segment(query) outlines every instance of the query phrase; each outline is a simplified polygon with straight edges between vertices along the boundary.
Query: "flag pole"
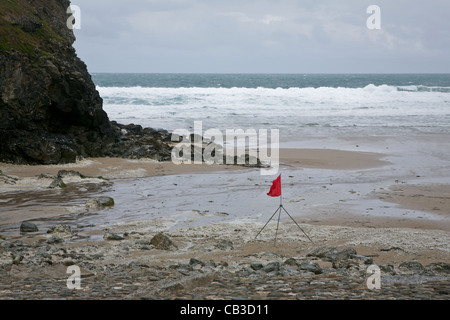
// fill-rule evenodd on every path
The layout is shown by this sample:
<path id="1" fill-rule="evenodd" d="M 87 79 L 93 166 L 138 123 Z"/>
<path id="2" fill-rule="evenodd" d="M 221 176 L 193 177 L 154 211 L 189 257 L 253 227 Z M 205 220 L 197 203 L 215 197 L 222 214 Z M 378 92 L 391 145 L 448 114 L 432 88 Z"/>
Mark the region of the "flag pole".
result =
<path id="1" fill-rule="evenodd" d="M 263 227 L 258 233 L 255 238 L 256 239 L 263 230 L 278 212 L 278 218 L 275 236 L 274 245 L 275 247 L 276 245 L 278 232 L 281 215 L 281 210 L 285 210 L 284 211 L 295 224 L 312 243 L 314 243 L 313 241 L 308 235 L 299 225 L 292 217 L 283 206 L 282 202 L 281 181 L 281 174 L 280 172 L 279 178 L 274 181 L 272 186 L 268 194 L 270 196 L 274 197 L 279 196 L 280 198 L 280 204 L 278 208 L 273 214 Z M 278 184 L 278 185 L 275 184 L 278 179 L 279 179 Z M 277 191 L 277 186 L 279 186 Z"/>
<path id="2" fill-rule="evenodd" d="M 280 192 L 280 207 L 283 207 L 282 202 L 282 192 Z M 280 190 L 281 188 L 281 172 L 280 174 Z"/>
<path id="3" fill-rule="evenodd" d="M 308 235 L 298 224 L 287 211 L 283 206 L 282 208 L 285 212 L 297 226 L 304 234 L 312 243 L 314 243 L 313 241 Z"/>
<path id="4" fill-rule="evenodd" d="M 263 227 L 258 233 L 255 238 L 255 240 L 258 236 L 264 229 L 267 225 L 273 218 L 276 214 L 276 213 L 280 211 L 279 215 L 281 212 L 281 207 L 279 207 L 274 213 L 271 217 L 266 223 Z"/>

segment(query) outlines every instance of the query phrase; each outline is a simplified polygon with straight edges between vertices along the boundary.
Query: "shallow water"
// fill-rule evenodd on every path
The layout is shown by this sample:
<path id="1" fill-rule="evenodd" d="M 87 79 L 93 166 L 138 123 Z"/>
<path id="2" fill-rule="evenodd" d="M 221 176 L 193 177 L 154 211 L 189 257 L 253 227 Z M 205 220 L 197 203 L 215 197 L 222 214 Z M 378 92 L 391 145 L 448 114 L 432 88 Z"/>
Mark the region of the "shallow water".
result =
<path id="1" fill-rule="evenodd" d="M 77 184 L 79 183 L 68 184 L 66 188 L 60 189 L 46 189 L 23 191 L 12 192 L 0 194 L 0 233 L 17 236 L 19 235 L 20 222 L 25 220 L 35 223 L 41 231 L 45 232 L 50 227 L 61 223 L 68 224 L 75 228 L 79 228 L 83 229 L 86 225 L 86 222 L 82 222 L 84 216 L 89 213 L 82 209 L 89 198 L 98 196 L 104 192 L 107 192 L 113 184 L 109 182 L 99 184 L 91 183 Z"/>

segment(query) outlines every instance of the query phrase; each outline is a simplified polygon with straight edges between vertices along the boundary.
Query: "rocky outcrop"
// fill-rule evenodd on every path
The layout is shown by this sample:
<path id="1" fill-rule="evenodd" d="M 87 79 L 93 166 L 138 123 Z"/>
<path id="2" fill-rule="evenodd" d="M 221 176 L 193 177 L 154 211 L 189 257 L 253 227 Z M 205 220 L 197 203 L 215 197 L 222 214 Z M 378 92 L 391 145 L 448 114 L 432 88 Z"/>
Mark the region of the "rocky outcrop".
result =
<path id="1" fill-rule="evenodd" d="M 69 0 L 17 0 L 0 2 L 0 161 L 14 163 L 41 164 L 72 163 L 79 157 L 120 156 L 129 157 L 150 157 L 158 159 L 167 159 L 170 155 L 167 132 L 158 133 L 152 130 L 145 130 L 136 126 L 132 132 L 115 123 L 111 123 L 102 107 L 102 99 L 97 91 L 85 64 L 78 58 L 72 45 L 75 40 L 74 32 L 67 27 Z"/>
<path id="2" fill-rule="evenodd" d="M 449 280 L 450 263 L 439 262 L 423 265 L 416 261 L 408 261 L 380 267 L 380 288 L 370 289 L 368 285 L 369 276 L 368 265 L 361 260 L 357 263 L 346 263 L 345 267 L 330 267 L 329 261 L 353 261 L 355 255 L 359 256 L 354 248 L 324 247 L 310 252 L 309 257 L 299 256 L 294 257 L 265 252 L 258 252 L 250 255 L 246 252 L 230 256 L 219 249 L 212 249 L 203 236 L 193 245 L 185 246 L 179 251 L 169 251 L 150 245 L 151 232 L 131 232 L 123 236 L 107 231 L 103 241 L 88 241 L 68 246 L 63 243 L 76 239 L 80 240 L 68 225 L 56 225 L 47 231 L 47 240 L 29 237 L 26 242 L 13 238 L 0 240 L 0 299 L 114 299 L 127 300 L 142 299 L 165 300 L 179 299 L 186 300 L 292 300 L 448 300 L 450 296 Z M 69 275 L 68 266 L 76 266 L 80 269 L 81 290 L 68 289 L 66 285 Z"/>

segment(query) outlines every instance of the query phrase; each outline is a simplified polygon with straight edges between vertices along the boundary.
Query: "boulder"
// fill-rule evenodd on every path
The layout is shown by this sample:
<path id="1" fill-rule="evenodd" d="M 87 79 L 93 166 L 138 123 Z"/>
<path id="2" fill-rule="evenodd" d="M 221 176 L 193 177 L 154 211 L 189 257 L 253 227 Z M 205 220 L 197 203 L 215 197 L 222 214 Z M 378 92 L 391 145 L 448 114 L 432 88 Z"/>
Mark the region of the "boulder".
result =
<path id="1" fill-rule="evenodd" d="M 115 203 L 113 198 L 109 197 L 100 197 L 96 199 L 95 200 L 99 207 L 109 207 L 114 206 Z"/>
<path id="2" fill-rule="evenodd" d="M 411 261 L 407 262 L 404 262 L 399 265 L 399 267 L 400 273 L 405 274 L 420 274 L 424 272 L 425 270 L 424 266 L 420 263 L 416 261 Z"/>
<path id="3" fill-rule="evenodd" d="M 255 271 L 256 271 L 260 270 L 264 268 L 264 265 L 260 262 L 254 262 L 250 264 L 250 268 Z"/>
<path id="4" fill-rule="evenodd" d="M 36 232 L 39 231 L 39 230 L 36 224 L 26 221 L 25 221 L 21 223 L 20 227 L 20 231 L 24 233 L 32 232 Z"/>
<path id="5" fill-rule="evenodd" d="M 311 272 L 315 274 L 320 274 L 322 273 L 322 269 L 321 268 L 317 263 L 308 261 L 304 261 L 299 263 L 298 262 L 297 266 L 299 270 L 307 271 Z"/>
<path id="6" fill-rule="evenodd" d="M 54 233 L 60 233 L 70 235 L 72 235 L 72 230 L 70 226 L 68 225 L 60 224 L 52 227 L 47 230 L 47 233 L 51 234 Z"/>
<path id="7" fill-rule="evenodd" d="M 194 266 L 198 266 L 202 267 L 206 266 L 206 262 L 205 264 L 204 262 L 200 260 L 195 258 L 191 258 L 189 262 L 189 265 Z"/>
<path id="8" fill-rule="evenodd" d="M 71 170 L 60 170 L 57 175 L 61 178 L 70 177 L 76 177 L 82 179 L 86 178 L 86 176 L 77 171 Z"/>
<path id="9" fill-rule="evenodd" d="M 297 260 L 294 258 L 287 258 L 289 259 L 285 260 L 283 264 L 285 265 L 292 266 L 297 266 Z"/>
<path id="10" fill-rule="evenodd" d="M 50 189 L 61 188 L 65 188 L 67 186 L 62 179 L 59 176 L 55 178 L 49 186 Z"/>
<path id="11" fill-rule="evenodd" d="M 226 249 L 232 250 L 234 249 L 232 241 L 228 240 L 223 240 L 215 244 L 215 248 L 222 250 L 228 250 Z"/>
<path id="12" fill-rule="evenodd" d="M 425 269 L 429 272 L 439 274 L 450 274 L 450 263 L 440 262 L 435 262 L 437 263 L 432 263 L 426 266 Z"/>
<path id="13" fill-rule="evenodd" d="M 108 240 L 119 241 L 126 239 L 124 237 L 118 234 L 107 232 L 104 235 L 104 240 Z"/>
<path id="14" fill-rule="evenodd" d="M 281 263 L 276 261 L 275 262 L 271 262 L 264 266 L 263 270 L 268 273 L 270 272 L 274 272 L 279 271 L 281 267 Z"/>
<path id="15" fill-rule="evenodd" d="M 46 243 L 51 244 L 63 243 L 65 241 L 64 238 L 57 235 L 53 235 L 49 237 L 46 241 Z"/>
<path id="16" fill-rule="evenodd" d="M 99 209 L 107 207 L 111 207 L 114 206 L 115 203 L 113 198 L 109 197 L 102 196 L 102 197 L 95 198 L 90 200 L 86 203 L 86 206 L 89 208 L 95 209 Z"/>
<path id="17" fill-rule="evenodd" d="M 312 250 L 305 256 L 310 257 L 315 257 L 330 261 L 334 261 L 338 260 L 349 259 L 356 255 L 357 253 L 355 249 L 346 247 L 342 248 L 339 248 L 331 246 L 323 246 L 325 247 L 320 247 Z"/>
<path id="18" fill-rule="evenodd" d="M 165 250 L 174 250 L 178 249 L 178 248 L 170 238 L 162 233 L 159 233 L 152 238 L 150 242 L 156 249 Z"/>

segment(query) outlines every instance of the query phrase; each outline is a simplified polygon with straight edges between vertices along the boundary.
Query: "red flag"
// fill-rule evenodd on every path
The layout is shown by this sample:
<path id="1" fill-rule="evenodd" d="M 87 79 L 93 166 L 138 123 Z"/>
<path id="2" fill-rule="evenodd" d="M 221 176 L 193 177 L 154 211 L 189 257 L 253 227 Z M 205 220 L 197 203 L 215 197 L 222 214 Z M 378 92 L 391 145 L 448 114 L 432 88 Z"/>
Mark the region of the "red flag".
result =
<path id="1" fill-rule="evenodd" d="M 281 173 L 278 178 L 274 180 L 269 192 L 267 195 L 273 197 L 277 197 L 281 196 Z"/>

